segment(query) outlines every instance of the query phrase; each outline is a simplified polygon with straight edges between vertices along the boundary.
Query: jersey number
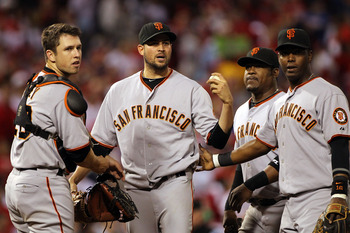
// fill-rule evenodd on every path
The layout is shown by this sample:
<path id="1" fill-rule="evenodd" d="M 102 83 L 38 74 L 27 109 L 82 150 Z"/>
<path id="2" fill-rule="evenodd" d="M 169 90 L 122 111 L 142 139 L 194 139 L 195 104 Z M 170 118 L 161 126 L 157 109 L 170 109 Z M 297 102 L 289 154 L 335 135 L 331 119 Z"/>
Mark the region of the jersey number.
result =
<path id="1" fill-rule="evenodd" d="M 25 139 L 24 140 L 30 135 L 30 132 L 26 132 L 24 128 L 25 127 L 22 127 L 18 125 L 16 125 L 15 132 L 15 136 L 21 139 Z M 28 105 L 26 105 L 26 110 L 28 117 L 29 115 L 29 120 L 32 121 L 32 107 Z"/>

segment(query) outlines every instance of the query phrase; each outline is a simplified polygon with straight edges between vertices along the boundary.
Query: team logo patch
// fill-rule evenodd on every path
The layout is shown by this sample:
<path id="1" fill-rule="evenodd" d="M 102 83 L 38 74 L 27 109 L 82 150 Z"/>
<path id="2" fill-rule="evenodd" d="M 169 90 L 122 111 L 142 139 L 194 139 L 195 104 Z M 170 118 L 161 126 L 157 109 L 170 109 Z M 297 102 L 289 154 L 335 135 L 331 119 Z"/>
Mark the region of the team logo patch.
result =
<path id="1" fill-rule="evenodd" d="M 288 30 L 287 31 L 287 36 L 289 39 L 290 41 L 292 37 L 293 38 L 295 35 L 295 30 L 294 29 L 290 29 Z"/>
<path id="2" fill-rule="evenodd" d="M 345 110 L 341 108 L 336 108 L 333 113 L 333 117 L 335 121 L 339 124 L 343 125 L 347 123 L 348 121 L 348 117 Z"/>
<path id="3" fill-rule="evenodd" d="M 158 22 L 154 23 L 154 25 L 157 30 L 161 30 L 163 27 L 162 23 Z"/>
<path id="4" fill-rule="evenodd" d="M 260 48 L 258 47 L 256 47 L 252 49 L 251 54 L 253 56 L 258 53 L 258 52 Z"/>

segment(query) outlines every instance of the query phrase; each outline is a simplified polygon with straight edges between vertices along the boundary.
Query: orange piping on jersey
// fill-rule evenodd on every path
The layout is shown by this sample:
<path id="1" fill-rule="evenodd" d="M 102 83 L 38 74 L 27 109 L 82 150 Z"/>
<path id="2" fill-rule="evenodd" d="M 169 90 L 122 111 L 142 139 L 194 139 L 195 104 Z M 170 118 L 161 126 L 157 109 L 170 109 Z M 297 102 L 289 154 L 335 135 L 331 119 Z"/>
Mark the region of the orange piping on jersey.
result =
<path id="1" fill-rule="evenodd" d="M 263 104 L 263 103 L 267 102 L 273 98 L 280 93 L 282 92 L 280 91 L 277 92 L 268 98 L 261 102 L 255 105 L 254 107 L 257 107 Z M 250 100 L 249 103 L 251 100 L 250 98 Z"/>
<path id="2" fill-rule="evenodd" d="M 42 84 L 38 84 L 37 87 L 39 87 L 52 84 L 56 84 L 58 83 L 63 84 L 70 87 L 76 91 L 79 92 L 75 87 L 71 85 L 66 83 L 63 81 L 53 81 L 51 82 L 47 82 Z"/>
<path id="3" fill-rule="evenodd" d="M 50 74 L 54 75 L 58 77 L 59 76 L 55 73 L 50 73 L 44 70 L 42 70 L 42 71 L 38 73 L 34 76 L 33 75 L 32 81 L 33 81 L 38 77 L 41 72 L 45 74 L 46 75 Z"/>
<path id="4" fill-rule="evenodd" d="M 84 114 L 79 115 L 72 111 L 69 107 L 67 101 L 67 97 L 70 90 L 69 88 L 66 92 L 64 100 L 64 103 L 66 108 L 69 112 L 71 115 L 78 117 L 82 116 Z"/>
<path id="5" fill-rule="evenodd" d="M 95 137 L 92 137 L 94 140 L 103 146 L 107 148 L 112 149 L 114 148 L 114 146 L 110 146 L 106 144 L 102 143 L 94 138 Z"/>
<path id="6" fill-rule="evenodd" d="M 84 145 L 76 148 L 70 149 L 64 148 L 68 151 L 76 151 L 89 146 L 90 144 L 90 142 L 89 142 Z"/>
<path id="7" fill-rule="evenodd" d="M 310 82 L 317 78 L 321 78 L 319 77 L 315 77 L 307 81 L 296 86 L 294 89 L 295 90 L 299 88 L 304 85 L 305 85 Z M 289 89 L 291 91 L 293 91 L 290 86 Z"/>
<path id="8" fill-rule="evenodd" d="M 66 83 L 63 81 L 54 81 L 45 83 L 41 84 L 38 84 L 37 87 L 39 87 L 51 84 L 60 83 L 66 85 L 79 92 L 75 87 L 71 85 Z M 55 73 L 46 72 L 45 70 L 40 71 L 46 75 L 55 75 L 56 77 L 60 77 Z M 35 75 L 32 79 L 33 82 L 38 76 L 40 72 L 39 73 Z"/>
<path id="9" fill-rule="evenodd" d="M 209 132 L 206 138 L 206 144 L 208 144 L 208 141 L 211 135 L 211 132 Z"/>
<path id="10" fill-rule="evenodd" d="M 140 79 L 142 83 L 145 87 L 151 91 L 153 90 L 144 82 L 142 75 L 143 71 L 140 71 Z M 170 76 L 173 72 L 173 69 L 171 69 L 169 74 L 165 77 L 166 78 L 155 87 L 157 87 L 163 84 Z"/>
<path id="11" fill-rule="evenodd" d="M 263 141 L 257 137 L 256 138 L 257 140 L 271 149 L 275 149 L 276 147 L 269 144 Z"/>
<path id="12" fill-rule="evenodd" d="M 61 233 L 65 232 L 63 230 L 63 225 L 61 217 L 57 209 L 57 207 L 54 199 L 52 193 L 50 186 L 49 179 L 50 178 L 46 177 L 47 189 L 48 187 L 49 194 L 52 201 L 53 206 L 57 214 L 59 220 L 61 232 Z"/>
<path id="13" fill-rule="evenodd" d="M 337 137 L 341 137 L 350 138 L 350 135 L 336 134 L 337 135 L 333 135 L 331 139 L 328 141 L 327 140 L 328 145 L 333 139 Z"/>

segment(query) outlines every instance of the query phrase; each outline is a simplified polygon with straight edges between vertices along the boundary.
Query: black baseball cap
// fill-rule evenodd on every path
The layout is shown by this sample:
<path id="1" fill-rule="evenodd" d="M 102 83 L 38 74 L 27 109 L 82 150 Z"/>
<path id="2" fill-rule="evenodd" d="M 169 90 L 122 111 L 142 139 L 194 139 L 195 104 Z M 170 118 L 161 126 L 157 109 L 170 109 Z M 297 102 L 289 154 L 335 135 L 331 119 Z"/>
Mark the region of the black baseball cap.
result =
<path id="1" fill-rule="evenodd" d="M 286 46 L 295 46 L 300 47 L 304 49 L 311 49 L 311 45 L 309 36 L 305 30 L 301 29 L 295 28 L 292 28 L 288 29 L 284 29 L 279 32 L 278 37 L 278 45 L 276 49 L 276 51 L 277 51 Z"/>
<path id="2" fill-rule="evenodd" d="M 160 22 L 152 22 L 144 25 L 141 29 L 139 33 L 139 43 L 142 45 L 149 40 L 155 36 L 161 34 L 167 34 L 169 37 L 171 42 L 175 41 L 176 39 L 176 34 L 170 31 L 170 28 L 166 25 Z"/>
<path id="3" fill-rule="evenodd" d="M 279 66 L 278 58 L 276 52 L 271 49 L 267 48 L 259 47 L 255 47 L 247 53 L 248 54 L 244 57 L 239 58 L 237 62 L 240 66 L 245 67 L 249 64 L 259 62 L 261 62 L 268 65 L 269 66 L 274 68 L 278 68 Z"/>

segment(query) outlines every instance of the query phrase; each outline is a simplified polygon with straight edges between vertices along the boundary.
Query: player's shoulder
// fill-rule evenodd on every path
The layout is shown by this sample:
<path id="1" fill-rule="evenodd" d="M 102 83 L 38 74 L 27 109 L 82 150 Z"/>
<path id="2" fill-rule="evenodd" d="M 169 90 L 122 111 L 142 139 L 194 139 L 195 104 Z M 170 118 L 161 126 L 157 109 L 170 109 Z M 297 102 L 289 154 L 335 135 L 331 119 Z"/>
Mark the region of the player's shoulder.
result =
<path id="1" fill-rule="evenodd" d="M 129 86 L 128 88 L 129 90 L 131 86 L 130 85 L 139 81 L 141 76 L 141 71 L 139 71 L 127 77 L 117 81 L 111 85 L 110 90 L 110 91 L 116 89 L 120 88 L 123 89 L 128 86 Z"/>
<path id="2" fill-rule="evenodd" d="M 180 84 L 182 88 L 191 87 L 197 88 L 202 87 L 197 81 L 190 78 L 179 72 L 175 70 L 172 70 L 172 73 L 168 79 L 172 81 L 170 82 L 179 83 L 179 86 Z"/>
<path id="3" fill-rule="evenodd" d="M 312 84 L 310 88 L 312 88 L 314 91 L 319 92 L 320 96 L 321 94 L 326 95 L 332 95 L 337 94 L 344 95 L 343 91 L 337 86 L 329 82 L 323 78 L 321 77 L 316 77 L 311 80 L 310 79 L 310 84 Z"/>
<path id="4" fill-rule="evenodd" d="M 55 100 L 60 101 L 58 100 L 64 99 L 66 94 L 68 90 L 72 89 L 72 87 L 64 84 L 62 83 L 49 83 L 49 84 L 37 86 L 39 91 L 34 95 L 42 96 L 46 98 L 44 101 L 47 102 Z"/>

